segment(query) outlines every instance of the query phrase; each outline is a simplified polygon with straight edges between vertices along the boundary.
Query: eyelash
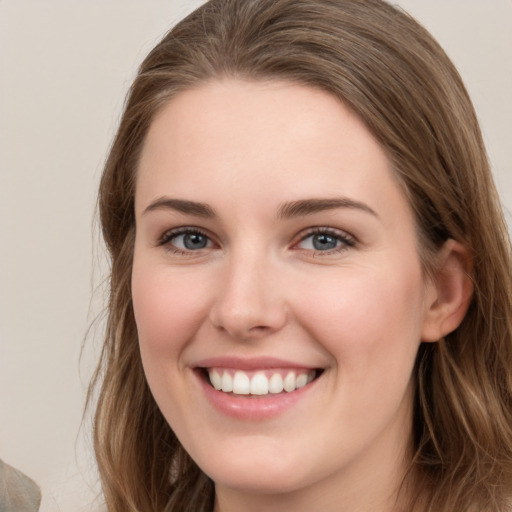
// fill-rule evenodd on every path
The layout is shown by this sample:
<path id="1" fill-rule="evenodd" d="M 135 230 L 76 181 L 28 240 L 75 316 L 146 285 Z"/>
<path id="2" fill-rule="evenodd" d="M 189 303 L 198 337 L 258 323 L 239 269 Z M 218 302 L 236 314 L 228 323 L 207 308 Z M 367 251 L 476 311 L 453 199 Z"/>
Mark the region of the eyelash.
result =
<path id="1" fill-rule="evenodd" d="M 347 233 L 336 229 L 324 227 L 316 227 L 308 230 L 299 240 L 294 246 L 299 244 L 307 239 L 316 235 L 326 235 L 334 239 L 338 242 L 341 242 L 339 246 L 332 249 L 323 251 L 321 250 L 314 250 L 314 256 L 326 256 L 334 254 L 338 254 L 356 245 L 356 240 Z M 304 250 L 299 248 L 298 248 L 295 250 Z"/>
<path id="2" fill-rule="evenodd" d="M 182 249 L 172 244 L 172 240 L 176 238 L 181 235 L 196 235 L 207 238 L 207 243 L 210 242 L 211 244 L 211 238 L 208 234 L 201 230 L 197 228 L 191 227 L 184 227 L 166 231 L 157 243 L 157 246 L 166 246 L 167 250 L 175 254 L 184 255 L 189 255 L 195 251 L 188 249 Z"/>
<path id="3" fill-rule="evenodd" d="M 298 241 L 294 243 L 292 248 L 308 252 L 313 251 L 316 256 L 326 256 L 340 253 L 356 245 L 356 241 L 353 237 L 346 233 L 332 228 L 322 227 L 315 227 L 308 230 Z M 190 227 L 182 227 L 165 232 L 157 243 L 157 246 L 166 246 L 169 251 L 175 254 L 185 255 L 189 255 L 195 251 L 191 249 L 182 249 L 172 244 L 172 240 L 181 235 L 198 235 L 207 239 L 207 243 L 211 241 L 211 237 L 206 233 L 198 228 Z M 339 247 L 327 250 L 315 250 L 298 248 L 295 246 L 316 235 L 326 235 L 333 238 L 340 243 Z"/>

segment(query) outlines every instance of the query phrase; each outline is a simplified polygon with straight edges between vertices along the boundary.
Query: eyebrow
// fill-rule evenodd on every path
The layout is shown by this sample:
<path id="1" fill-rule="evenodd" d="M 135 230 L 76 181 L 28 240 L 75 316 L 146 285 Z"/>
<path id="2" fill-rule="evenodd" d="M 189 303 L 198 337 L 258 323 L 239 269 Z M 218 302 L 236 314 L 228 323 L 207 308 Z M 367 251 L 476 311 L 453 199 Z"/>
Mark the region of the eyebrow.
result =
<path id="1" fill-rule="evenodd" d="M 364 203 L 343 197 L 337 197 L 335 198 L 319 198 L 303 199 L 284 203 L 279 209 L 278 214 L 278 218 L 283 219 L 287 219 L 310 215 L 323 211 L 343 208 L 356 209 L 370 214 L 378 218 L 377 214 L 374 210 Z M 215 211 L 209 204 L 188 200 L 165 197 L 161 197 L 152 202 L 144 211 L 143 214 L 157 210 L 173 210 L 182 213 L 205 218 L 213 218 L 217 216 Z"/>
<path id="2" fill-rule="evenodd" d="M 165 197 L 161 197 L 152 202 L 144 211 L 143 214 L 157 210 L 173 210 L 182 213 L 205 218 L 212 218 L 216 216 L 216 214 L 213 208 L 207 204 L 188 200 Z"/>
<path id="3" fill-rule="evenodd" d="M 370 207 L 364 203 L 343 197 L 337 197 L 333 198 L 321 198 L 305 199 L 284 203 L 279 210 L 278 217 L 284 219 L 292 218 L 309 215 L 328 210 L 343 208 L 356 209 L 370 214 L 378 218 L 377 213 Z"/>

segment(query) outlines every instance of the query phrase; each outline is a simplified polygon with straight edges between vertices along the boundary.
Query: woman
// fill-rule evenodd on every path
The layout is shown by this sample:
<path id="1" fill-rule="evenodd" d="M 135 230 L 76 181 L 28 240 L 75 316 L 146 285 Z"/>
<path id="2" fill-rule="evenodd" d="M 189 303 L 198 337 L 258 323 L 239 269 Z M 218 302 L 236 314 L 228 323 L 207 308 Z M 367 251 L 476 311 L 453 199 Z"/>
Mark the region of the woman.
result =
<path id="1" fill-rule="evenodd" d="M 95 428 L 96 452 L 108 511 L 203 510 L 506 511 L 512 488 L 512 426 L 510 245 L 473 108 L 456 70 L 430 35 L 411 18 L 380 0 L 211 0 L 176 26 L 146 58 L 134 83 L 101 181 L 99 203 L 104 237 L 112 259 L 111 290 L 107 335 L 95 382 L 102 381 Z"/>

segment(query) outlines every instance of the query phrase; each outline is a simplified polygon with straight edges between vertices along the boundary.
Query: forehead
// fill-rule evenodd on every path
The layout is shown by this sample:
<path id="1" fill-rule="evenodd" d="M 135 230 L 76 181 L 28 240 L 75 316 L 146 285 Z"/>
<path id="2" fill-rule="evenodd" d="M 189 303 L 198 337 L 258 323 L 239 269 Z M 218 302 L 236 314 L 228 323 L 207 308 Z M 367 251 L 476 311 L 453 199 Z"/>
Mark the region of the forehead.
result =
<path id="1" fill-rule="evenodd" d="M 230 198 L 261 199 L 262 191 L 270 205 L 273 197 L 280 200 L 292 200 L 308 197 L 344 194 L 355 195 L 357 199 L 371 200 L 377 207 L 392 190 L 393 196 L 405 202 L 399 191 L 386 153 L 356 114 L 334 96 L 318 89 L 286 82 L 249 82 L 238 80 L 222 80 L 208 83 L 180 93 L 166 104 L 154 119 L 147 136 L 138 169 L 136 203 L 138 208 L 159 195 L 171 195 L 209 202 L 219 199 L 224 195 Z"/>
<path id="2" fill-rule="evenodd" d="M 273 144 L 274 152 L 299 142 L 309 142 L 304 147 L 305 151 L 324 141 L 323 146 L 349 145 L 355 150 L 364 146 L 365 154 L 370 149 L 385 159 L 384 152 L 356 114 L 333 95 L 316 88 L 284 81 L 246 81 L 235 79 L 214 80 L 178 93 L 157 113 L 151 124 L 144 149 L 153 152 L 166 148 L 180 149 L 193 144 L 200 145 L 205 150 L 222 150 L 227 154 L 231 153 L 224 143 L 228 137 L 239 145 L 244 144 L 243 148 L 248 156 L 257 156 L 258 145 Z M 236 151 L 232 144 L 232 152 Z"/>

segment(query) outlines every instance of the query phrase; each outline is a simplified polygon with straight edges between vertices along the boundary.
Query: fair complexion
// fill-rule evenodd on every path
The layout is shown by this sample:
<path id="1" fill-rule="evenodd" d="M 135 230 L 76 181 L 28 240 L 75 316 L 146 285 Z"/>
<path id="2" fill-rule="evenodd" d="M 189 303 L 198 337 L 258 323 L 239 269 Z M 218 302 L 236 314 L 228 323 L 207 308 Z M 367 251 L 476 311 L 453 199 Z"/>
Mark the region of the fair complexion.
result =
<path id="1" fill-rule="evenodd" d="M 358 117 L 329 93 L 284 82 L 249 82 L 226 80 L 208 83 L 177 95 L 155 116 L 143 148 L 136 181 L 136 235 L 132 281 L 133 301 L 143 364 L 150 388 L 162 412 L 188 453 L 216 485 L 215 512 L 292 510 L 297 511 L 386 512 L 394 509 L 396 494 L 410 457 L 414 361 L 421 340 L 432 341 L 456 327 L 463 314 L 462 249 L 451 241 L 439 258 L 444 270 L 443 287 L 426 279 L 420 263 L 414 218 L 385 153 Z M 290 391 L 276 392 L 284 385 L 287 378 Z"/>

